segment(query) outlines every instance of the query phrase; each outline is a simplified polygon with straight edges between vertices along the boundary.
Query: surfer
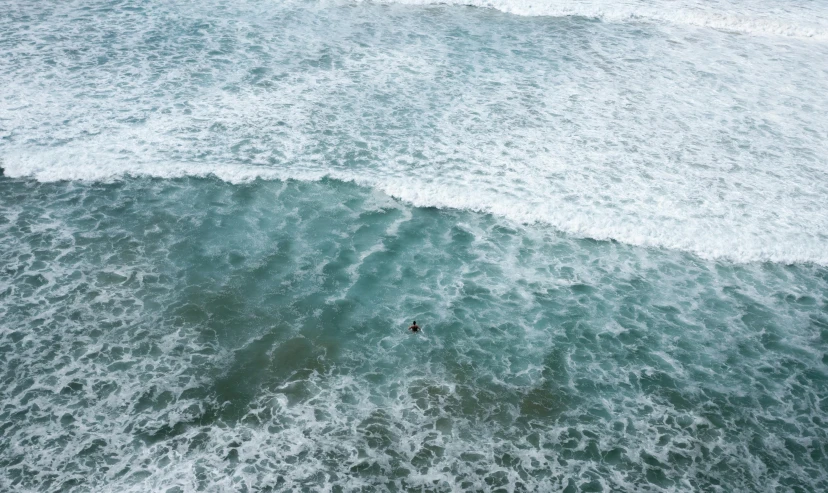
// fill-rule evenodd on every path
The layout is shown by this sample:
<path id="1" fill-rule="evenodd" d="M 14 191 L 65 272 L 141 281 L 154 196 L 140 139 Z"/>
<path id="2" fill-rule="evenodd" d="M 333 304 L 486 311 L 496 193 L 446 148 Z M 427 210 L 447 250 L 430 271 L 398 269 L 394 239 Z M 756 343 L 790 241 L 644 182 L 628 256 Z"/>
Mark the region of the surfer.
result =
<path id="1" fill-rule="evenodd" d="M 410 331 L 414 333 L 418 332 L 420 331 L 420 327 L 417 324 L 415 319 L 412 324 L 409 328 Z"/>

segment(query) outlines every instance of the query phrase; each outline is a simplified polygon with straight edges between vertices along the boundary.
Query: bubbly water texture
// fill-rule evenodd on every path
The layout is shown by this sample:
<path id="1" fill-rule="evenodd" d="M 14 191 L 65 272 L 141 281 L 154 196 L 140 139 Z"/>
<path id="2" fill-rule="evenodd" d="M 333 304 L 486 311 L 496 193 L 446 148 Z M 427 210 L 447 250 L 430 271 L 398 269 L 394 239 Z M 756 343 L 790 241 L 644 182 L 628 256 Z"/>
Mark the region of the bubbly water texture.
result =
<path id="1" fill-rule="evenodd" d="M 596 2 L 263 2 L 0 1 L 0 358 L 0 490 L 5 491 L 601 491 L 826 491 L 828 485 L 828 5 L 823 2 Z M 404 331 L 413 318 L 425 328 L 419 336 Z"/>
<path id="2" fill-rule="evenodd" d="M 557 491 L 569 486 L 583 490 L 821 491 L 827 487 L 828 355 L 827 269 L 769 264 L 744 266 L 710 263 L 682 253 L 650 251 L 614 243 L 577 240 L 543 229 L 510 225 L 493 216 L 408 207 L 376 192 L 338 182 L 226 184 L 213 179 L 133 180 L 111 185 L 49 184 L 6 180 L 2 182 L 2 318 L 2 478 L 4 490 L 147 491 L 258 491 L 262 489 L 383 489 Z M 424 336 L 405 334 L 403 314 L 420 320 Z"/>
<path id="3" fill-rule="evenodd" d="M 397 3 L 420 5 L 438 4 L 465 5 L 492 8 L 512 14 L 534 16 L 578 16 L 609 21 L 645 21 L 714 28 L 745 34 L 775 35 L 828 40 L 828 9 L 825 4 L 817 1 L 788 2 L 784 1 L 735 2 L 729 1 L 678 1 L 674 0 L 650 1 L 623 1 L 613 2 L 589 0 L 492 0 L 486 1 L 464 0 L 401 0 Z"/>
<path id="4" fill-rule="evenodd" d="M 15 4 L 1 21 L 0 72 L 3 158 L 7 175 L 44 181 L 68 179 L 107 180 L 130 174 L 169 177 L 214 174 L 233 183 L 254 178 L 315 180 L 325 176 L 367 185 L 412 204 L 487 212 L 521 222 L 540 222 L 576 236 L 685 250 L 706 257 L 746 261 L 813 262 L 828 266 L 827 161 L 828 150 L 828 43 L 758 34 L 754 36 L 650 22 L 607 23 L 576 17 L 520 17 L 483 9 L 359 4 L 197 3 L 31 3 Z M 803 25 L 825 18 L 813 5 L 801 14 Z M 673 4 L 647 4 L 646 8 L 678 14 Z"/>

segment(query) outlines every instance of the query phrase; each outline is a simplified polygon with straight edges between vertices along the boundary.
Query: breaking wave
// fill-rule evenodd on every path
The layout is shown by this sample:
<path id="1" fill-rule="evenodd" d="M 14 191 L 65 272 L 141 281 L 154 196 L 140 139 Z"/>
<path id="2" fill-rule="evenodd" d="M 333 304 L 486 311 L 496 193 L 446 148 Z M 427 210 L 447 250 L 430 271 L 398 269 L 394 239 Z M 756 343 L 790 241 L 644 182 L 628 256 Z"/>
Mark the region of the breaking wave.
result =
<path id="1" fill-rule="evenodd" d="M 724 2 L 618 2 L 554 0 L 394 0 L 385 3 L 396 3 L 412 5 L 459 5 L 493 9 L 513 15 L 562 17 L 571 16 L 597 19 L 608 22 L 644 22 L 708 28 L 747 35 L 768 36 L 779 36 L 810 39 L 822 41 L 828 40 L 828 26 L 823 12 L 806 10 L 800 5 L 798 11 L 782 5 L 764 5 L 766 11 L 761 9 L 762 5 L 758 5 L 755 11 L 747 14 L 733 11 L 737 5 L 728 5 Z"/>

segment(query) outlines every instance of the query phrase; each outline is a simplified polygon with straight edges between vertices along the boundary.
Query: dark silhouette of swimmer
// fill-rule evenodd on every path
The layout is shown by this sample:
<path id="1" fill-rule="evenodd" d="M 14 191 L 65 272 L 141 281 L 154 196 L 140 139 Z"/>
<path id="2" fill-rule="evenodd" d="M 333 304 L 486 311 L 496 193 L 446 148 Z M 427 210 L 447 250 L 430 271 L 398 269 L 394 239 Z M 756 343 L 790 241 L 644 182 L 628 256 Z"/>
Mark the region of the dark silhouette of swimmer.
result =
<path id="1" fill-rule="evenodd" d="M 420 327 L 417 325 L 416 320 L 415 320 L 409 328 L 409 330 L 415 333 L 420 331 Z"/>

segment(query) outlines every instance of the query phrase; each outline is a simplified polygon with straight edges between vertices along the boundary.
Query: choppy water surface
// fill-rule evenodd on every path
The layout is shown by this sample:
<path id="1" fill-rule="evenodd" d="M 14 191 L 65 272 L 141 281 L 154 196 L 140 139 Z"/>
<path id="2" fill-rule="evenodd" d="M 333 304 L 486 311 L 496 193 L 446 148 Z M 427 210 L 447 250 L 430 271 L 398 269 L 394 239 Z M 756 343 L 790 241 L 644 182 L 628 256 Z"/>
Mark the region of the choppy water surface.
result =
<path id="1" fill-rule="evenodd" d="M 11 2 L 0 6 L 0 292 L 0 489 L 10 491 L 453 491 L 821 491 L 828 488 L 828 47 L 828 6 L 818 2 L 497 2 L 473 6 L 328 2 Z M 403 330 L 415 317 L 425 330 L 420 336 Z"/>

